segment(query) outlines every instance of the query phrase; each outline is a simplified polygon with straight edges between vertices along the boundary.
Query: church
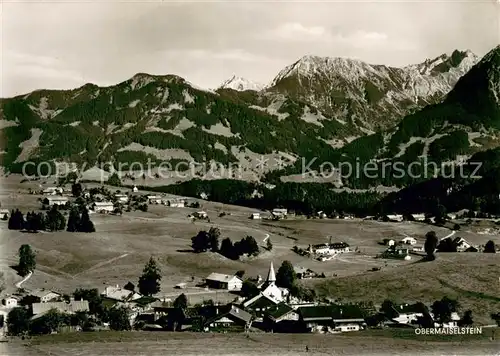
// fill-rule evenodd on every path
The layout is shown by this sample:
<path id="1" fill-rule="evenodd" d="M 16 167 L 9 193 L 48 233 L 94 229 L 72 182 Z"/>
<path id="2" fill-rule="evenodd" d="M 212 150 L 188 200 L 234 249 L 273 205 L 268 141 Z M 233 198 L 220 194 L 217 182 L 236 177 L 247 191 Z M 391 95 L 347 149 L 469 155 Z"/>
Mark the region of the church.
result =
<path id="1" fill-rule="evenodd" d="M 258 318 L 262 318 L 267 311 L 282 302 L 286 301 L 289 294 L 289 290 L 285 288 L 281 288 L 275 285 L 276 279 L 273 263 L 271 262 L 267 277 L 263 284 L 259 286 L 260 293 L 254 297 L 249 299 L 243 303 L 243 308 L 253 311 Z"/>

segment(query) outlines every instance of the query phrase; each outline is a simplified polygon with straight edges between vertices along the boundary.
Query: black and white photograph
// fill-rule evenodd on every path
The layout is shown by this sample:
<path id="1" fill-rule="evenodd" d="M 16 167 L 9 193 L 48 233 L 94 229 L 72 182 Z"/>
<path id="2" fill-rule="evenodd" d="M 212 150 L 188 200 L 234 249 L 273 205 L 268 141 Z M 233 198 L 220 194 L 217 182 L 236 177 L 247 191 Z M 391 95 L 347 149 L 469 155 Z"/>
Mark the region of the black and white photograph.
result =
<path id="1" fill-rule="evenodd" d="M 500 355 L 500 2 L 496 0 L 120 0 L 0 0 L 0 356 L 306 356 L 310 355 L 485 356 Z"/>

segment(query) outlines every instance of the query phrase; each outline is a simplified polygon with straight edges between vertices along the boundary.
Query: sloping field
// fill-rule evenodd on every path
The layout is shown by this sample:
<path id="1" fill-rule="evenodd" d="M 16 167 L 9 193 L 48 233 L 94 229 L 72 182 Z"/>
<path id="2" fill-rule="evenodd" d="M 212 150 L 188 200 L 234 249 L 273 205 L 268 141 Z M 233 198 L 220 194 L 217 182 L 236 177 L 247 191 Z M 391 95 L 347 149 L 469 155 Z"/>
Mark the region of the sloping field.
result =
<path id="1" fill-rule="evenodd" d="M 364 300 L 379 303 L 386 299 L 401 302 L 421 301 L 428 303 L 446 296 L 458 299 L 462 311 L 469 309 L 473 311 L 474 320 L 486 325 L 494 323 L 490 318 L 491 313 L 500 311 L 500 254 L 466 253 L 437 254 L 437 260 L 430 262 L 416 262 L 393 269 L 385 269 L 360 275 L 330 279 L 316 283 L 316 289 L 320 294 L 348 300 Z"/>

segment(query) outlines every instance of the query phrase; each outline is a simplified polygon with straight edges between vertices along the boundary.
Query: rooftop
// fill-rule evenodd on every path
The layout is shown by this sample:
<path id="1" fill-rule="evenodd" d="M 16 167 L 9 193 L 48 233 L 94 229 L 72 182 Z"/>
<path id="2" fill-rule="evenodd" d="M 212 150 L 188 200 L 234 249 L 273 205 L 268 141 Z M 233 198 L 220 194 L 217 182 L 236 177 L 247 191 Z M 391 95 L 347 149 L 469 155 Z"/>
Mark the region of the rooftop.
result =
<path id="1" fill-rule="evenodd" d="M 236 277 L 236 278 L 240 278 L 234 275 L 229 275 L 218 273 L 212 273 L 205 279 L 208 280 L 222 282 L 227 282 Z"/>
<path id="2" fill-rule="evenodd" d="M 61 312 L 68 313 L 74 313 L 80 311 L 89 311 L 89 303 L 85 299 L 80 301 L 71 301 L 70 303 L 62 302 L 56 302 L 36 303 L 32 304 L 33 315 L 41 314 L 47 312 L 52 309 L 55 309 Z"/>

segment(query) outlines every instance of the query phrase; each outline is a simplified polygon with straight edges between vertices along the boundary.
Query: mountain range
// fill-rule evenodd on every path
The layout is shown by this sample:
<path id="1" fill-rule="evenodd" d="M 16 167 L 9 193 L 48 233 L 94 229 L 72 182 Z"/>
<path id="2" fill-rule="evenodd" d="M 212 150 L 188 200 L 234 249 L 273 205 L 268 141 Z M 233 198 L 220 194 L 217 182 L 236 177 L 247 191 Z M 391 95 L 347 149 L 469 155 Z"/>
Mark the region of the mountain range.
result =
<path id="1" fill-rule="evenodd" d="M 459 51 L 417 64 L 399 68 L 369 64 L 353 59 L 306 56 L 283 69 L 268 85 L 262 86 L 235 76 L 226 81 L 216 90 L 204 90 L 175 75 L 154 75 L 139 73 L 126 81 L 107 87 L 88 84 L 73 90 L 40 90 L 12 98 L 0 99 L 2 146 L 1 164 L 10 172 L 20 172 L 24 161 L 66 161 L 91 166 L 101 163 L 160 162 L 218 162 L 225 165 L 237 163 L 243 168 L 245 180 L 275 181 L 281 176 L 289 176 L 300 172 L 300 158 L 318 161 L 312 168 L 317 169 L 320 161 L 336 163 L 357 159 L 363 162 L 399 159 L 408 162 L 427 156 L 438 163 L 453 161 L 457 155 L 467 156 L 498 146 L 500 66 L 500 47 L 496 47 L 480 60 L 469 51 Z M 341 184 L 354 188 L 367 188 L 380 185 L 405 187 L 417 183 L 414 179 L 379 178 L 375 179 L 344 179 Z M 264 171 L 257 171 L 255 163 L 260 157 L 273 158 L 277 155 L 286 159 Z"/>

